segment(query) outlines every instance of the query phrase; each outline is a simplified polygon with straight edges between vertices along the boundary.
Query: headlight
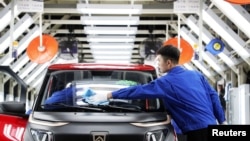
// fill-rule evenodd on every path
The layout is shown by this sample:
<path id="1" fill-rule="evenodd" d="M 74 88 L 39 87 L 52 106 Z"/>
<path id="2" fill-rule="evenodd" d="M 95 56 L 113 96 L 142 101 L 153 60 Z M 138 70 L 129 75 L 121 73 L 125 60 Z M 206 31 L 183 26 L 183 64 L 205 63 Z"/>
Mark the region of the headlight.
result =
<path id="1" fill-rule="evenodd" d="M 168 131 L 162 130 L 158 130 L 156 131 L 151 131 L 146 133 L 146 141 L 164 141 L 166 137 L 166 132 Z"/>
<path id="2" fill-rule="evenodd" d="M 44 130 L 33 129 L 29 130 L 31 131 L 31 134 L 34 140 L 35 141 L 52 141 L 53 139 L 52 132 Z"/>

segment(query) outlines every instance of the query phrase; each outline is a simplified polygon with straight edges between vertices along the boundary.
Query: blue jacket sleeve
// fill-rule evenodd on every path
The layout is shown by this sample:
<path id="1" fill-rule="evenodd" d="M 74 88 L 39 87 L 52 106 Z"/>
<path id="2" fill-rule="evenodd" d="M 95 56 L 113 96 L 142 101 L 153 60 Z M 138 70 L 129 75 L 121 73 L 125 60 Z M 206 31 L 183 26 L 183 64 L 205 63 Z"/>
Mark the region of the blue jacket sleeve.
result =
<path id="1" fill-rule="evenodd" d="M 209 95 L 212 103 L 213 109 L 214 114 L 216 118 L 220 124 L 226 120 L 224 111 L 220 102 L 218 93 L 216 92 L 214 88 L 211 87 L 211 86 L 204 76 L 201 75 L 202 79 L 202 81 L 203 81 Z"/>
<path id="2" fill-rule="evenodd" d="M 163 84 L 166 88 L 167 86 L 165 81 L 165 84 L 164 84 L 161 79 L 156 79 L 156 80 L 149 82 L 151 83 L 141 85 L 131 86 L 127 88 L 120 89 L 112 92 L 112 97 L 118 99 L 116 98 L 125 99 L 136 99 L 153 98 L 162 98 L 166 96 L 166 92 L 161 88 Z"/>

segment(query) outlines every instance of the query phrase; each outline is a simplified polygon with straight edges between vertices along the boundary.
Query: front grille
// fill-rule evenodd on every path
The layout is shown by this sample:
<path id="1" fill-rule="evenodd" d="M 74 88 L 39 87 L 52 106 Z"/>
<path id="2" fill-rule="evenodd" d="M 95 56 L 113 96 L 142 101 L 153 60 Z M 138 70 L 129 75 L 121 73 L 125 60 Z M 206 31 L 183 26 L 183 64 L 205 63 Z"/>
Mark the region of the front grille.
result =
<path id="1" fill-rule="evenodd" d="M 93 135 L 89 134 L 90 135 L 70 135 L 65 134 L 61 135 L 55 135 L 55 141 L 71 141 L 69 140 L 76 141 L 103 141 L 101 140 L 94 140 L 94 139 Z M 105 141 L 142 141 L 144 140 L 144 136 L 142 135 L 107 135 L 105 139 L 107 140 Z"/>
<path id="2" fill-rule="evenodd" d="M 125 135 L 127 136 L 123 135 L 110 135 L 109 137 L 108 135 L 107 141 L 143 141 L 144 140 L 144 136 L 140 135 Z"/>
<path id="3" fill-rule="evenodd" d="M 70 135 L 64 134 L 58 135 L 58 134 L 54 136 L 55 138 L 55 140 L 53 141 L 93 141 L 93 137 L 90 135 Z"/>

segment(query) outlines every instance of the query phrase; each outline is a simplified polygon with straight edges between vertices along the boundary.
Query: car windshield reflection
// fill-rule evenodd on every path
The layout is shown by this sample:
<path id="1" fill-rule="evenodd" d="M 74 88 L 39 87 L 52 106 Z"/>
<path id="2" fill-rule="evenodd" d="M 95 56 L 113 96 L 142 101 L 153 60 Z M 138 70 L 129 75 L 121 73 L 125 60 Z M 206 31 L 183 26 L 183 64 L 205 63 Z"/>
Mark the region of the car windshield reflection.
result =
<path id="1" fill-rule="evenodd" d="M 90 103 L 91 95 L 98 94 L 105 94 L 119 89 L 124 88 L 131 86 L 141 85 L 149 82 L 153 79 L 150 73 L 140 72 L 132 71 L 134 72 L 126 71 L 97 71 L 93 72 L 87 71 L 58 71 L 58 72 L 51 74 L 50 81 L 47 85 L 47 89 L 41 102 L 40 106 L 43 111 L 51 110 L 61 112 L 59 111 L 67 112 L 78 111 L 89 112 L 93 111 L 106 112 L 148 112 L 163 111 L 162 101 L 159 99 L 135 99 L 131 100 L 127 99 L 113 99 L 99 103 Z"/>

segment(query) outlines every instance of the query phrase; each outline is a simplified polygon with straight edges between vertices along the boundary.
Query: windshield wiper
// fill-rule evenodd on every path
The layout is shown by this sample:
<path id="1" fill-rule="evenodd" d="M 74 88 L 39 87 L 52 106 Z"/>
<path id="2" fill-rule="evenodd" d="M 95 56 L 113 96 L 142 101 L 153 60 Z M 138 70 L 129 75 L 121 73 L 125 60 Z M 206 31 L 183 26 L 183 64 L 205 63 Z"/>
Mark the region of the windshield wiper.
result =
<path id="1" fill-rule="evenodd" d="M 86 110 L 99 111 L 104 111 L 103 109 L 96 107 L 82 106 L 76 106 L 68 105 L 61 103 L 53 103 L 49 104 L 45 104 L 40 106 L 46 108 L 44 109 L 53 110 L 63 108 L 80 109 Z"/>
<path id="2" fill-rule="evenodd" d="M 137 107 L 127 106 L 128 107 L 123 106 L 109 105 L 103 105 L 103 107 L 115 109 L 123 110 L 127 111 L 140 112 L 141 110 L 141 109 Z"/>

